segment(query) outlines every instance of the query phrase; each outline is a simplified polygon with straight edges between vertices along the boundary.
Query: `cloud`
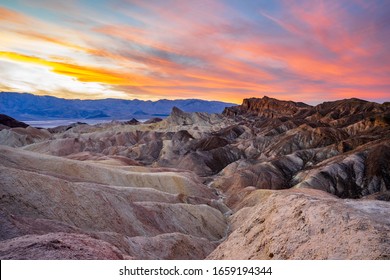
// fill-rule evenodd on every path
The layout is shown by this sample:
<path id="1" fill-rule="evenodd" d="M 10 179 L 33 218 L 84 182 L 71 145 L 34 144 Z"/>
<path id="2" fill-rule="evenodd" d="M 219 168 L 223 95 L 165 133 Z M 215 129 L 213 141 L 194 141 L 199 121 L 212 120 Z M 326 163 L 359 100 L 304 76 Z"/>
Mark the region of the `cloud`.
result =
<path id="1" fill-rule="evenodd" d="M 107 84 L 120 85 L 141 85 L 145 83 L 146 79 L 133 74 L 116 72 L 99 68 L 90 67 L 71 64 L 59 62 L 50 61 L 46 60 L 36 57 L 28 56 L 10 52 L 0 52 L 0 59 L 8 59 L 8 60 L 26 63 L 49 67 L 54 73 L 60 74 L 73 77 L 82 82 L 94 82 Z"/>
<path id="2" fill-rule="evenodd" d="M 32 22 L 30 18 L 22 14 L 7 8 L 0 6 L 0 21 L 3 22 L 13 23 L 20 24 L 29 24 Z"/>
<path id="3" fill-rule="evenodd" d="M 58 97 L 67 98 L 91 99 L 98 98 L 128 98 L 129 96 L 104 84 L 91 82 L 85 83 L 68 76 L 55 74 L 46 67 L 38 65 L 31 65 L 15 61 L 2 60 L 0 64 L 0 71 L 2 74 L 1 90 L 7 91 L 30 92 L 32 87 L 34 89 L 34 93 L 40 95 L 53 95 L 54 91 Z"/>
<path id="4" fill-rule="evenodd" d="M 117 95 L 149 99 L 164 98 L 197 98 L 232 101 L 239 103 L 244 97 L 270 95 L 278 98 L 301 100 L 309 103 L 352 96 L 367 99 L 384 98 L 389 97 L 390 81 L 390 57 L 388 49 L 390 35 L 388 29 L 390 5 L 382 1 L 247 1 L 238 3 L 230 1 L 140 1 L 126 0 L 88 6 L 77 1 L 67 3 L 66 7 L 61 7 L 54 2 L 46 8 L 43 2 L 29 2 L 30 9 L 20 10 L 14 8 L 0 7 L 0 25 L 4 47 L 0 55 L 0 59 L 19 63 L 37 73 L 35 66 L 44 67 L 54 75 L 71 78 L 82 84 L 101 84 L 103 98 L 108 95 L 102 89 L 109 89 Z M 0 86 L 10 85 L 0 77 Z M 39 13 L 31 11 L 34 6 L 41 9 Z M 60 87 L 66 91 L 67 86 L 64 82 Z M 24 81 L 13 80 L 15 85 Z M 33 84 L 30 91 L 34 92 Z"/>

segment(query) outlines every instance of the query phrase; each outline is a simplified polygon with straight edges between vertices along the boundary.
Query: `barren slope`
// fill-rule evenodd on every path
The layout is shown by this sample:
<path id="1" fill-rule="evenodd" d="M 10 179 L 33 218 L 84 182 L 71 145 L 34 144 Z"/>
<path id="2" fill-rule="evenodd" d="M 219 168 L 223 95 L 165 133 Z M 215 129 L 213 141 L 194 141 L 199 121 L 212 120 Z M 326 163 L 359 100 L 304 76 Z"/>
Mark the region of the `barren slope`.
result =
<path id="1" fill-rule="evenodd" d="M 324 103 L 316 106 L 264 97 L 245 99 L 242 105 L 226 108 L 224 114 L 186 113 L 175 107 L 167 119 L 142 124 L 134 120 L 95 125 L 78 124 L 46 130 L 31 128 L 12 128 L 3 126 L 0 135 L 0 155 L 0 217 L 1 227 L 0 258 L 23 258 L 22 252 L 33 243 L 41 244 L 28 254 L 28 258 L 70 258 L 81 240 L 86 240 L 88 253 L 100 242 L 108 242 L 107 253 L 100 258 L 114 258 L 110 250 L 120 252 L 117 258 L 176 259 L 218 258 L 339 259 L 388 259 L 390 247 L 389 233 L 390 161 L 390 106 L 357 99 L 350 99 Z M 59 255 L 45 253 L 54 241 Z M 9 248 L 10 244 L 20 249 L 11 254 Z M 76 243 L 70 244 L 72 237 Z M 88 254 L 79 258 L 88 258 Z"/>

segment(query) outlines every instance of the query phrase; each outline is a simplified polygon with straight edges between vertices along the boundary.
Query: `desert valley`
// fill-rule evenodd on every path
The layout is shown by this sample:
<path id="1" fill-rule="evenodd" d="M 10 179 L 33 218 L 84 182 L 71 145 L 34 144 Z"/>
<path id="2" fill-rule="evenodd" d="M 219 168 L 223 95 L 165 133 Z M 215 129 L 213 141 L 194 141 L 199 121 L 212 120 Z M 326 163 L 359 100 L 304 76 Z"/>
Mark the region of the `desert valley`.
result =
<path id="1" fill-rule="evenodd" d="M 188 113 L 175 106 L 166 119 L 153 118 L 143 124 L 135 120 L 92 125 L 78 124 L 46 129 L 35 128 L 2 114 L 0 119 L 0 259 L 390 259 L 390 102 L 381 104 L 357 99 L 345 99 L 312 106 L 298 102 L 278 100 L 266 97 L 244 99 L 242 105 L 227 107 L 220 114 Z"/>

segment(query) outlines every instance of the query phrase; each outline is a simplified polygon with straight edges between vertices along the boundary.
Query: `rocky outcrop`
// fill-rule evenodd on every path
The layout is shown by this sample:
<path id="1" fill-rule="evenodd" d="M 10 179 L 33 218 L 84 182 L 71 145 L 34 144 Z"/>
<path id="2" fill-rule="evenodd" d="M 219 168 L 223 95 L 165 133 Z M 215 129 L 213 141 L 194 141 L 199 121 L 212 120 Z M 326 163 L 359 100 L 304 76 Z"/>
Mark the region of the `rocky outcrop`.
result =
<path id="1" fill-rule="evenodd" d="M 51 135 L 48 131 L 43 129 L 39 129 L 28 126 L 27 128 L 20 128 L 22 127 L 8 129 L 4 129 L 0 131 L 0 145 L 5 145 L 13 147 L 20 147 L 35 143 L 38 143 L 46 140 L 51 139 Z"/>
<path id="2" fill-rule="evenodd" d="M 244 136 L 234 145 L 243 153 L 244 157 L 239 158 L 222 170 L 213 181 L 212 186 L 222 190 L 227 197 L 227 203 L 232 207 L 240 200 L 247 187 L 254 187 L 260 189 L 284 189 L 294 187 L 313 188 L 323 190 L 343 198 L 359 198 L 379 192 L 385 192 L 390 189 L 390 176 L 383 166 L 387 166 L 389 162 L 389 139 L 390 126 L 387 120 L 388 105 L 353 99 L 328 102 L 313 107 L 293 102 L 279 101 L 265 97 L 261 99 L 248 99 L 240 106 L 231 108 L 235 113 L 231 114 L 228 107 L 225 111 L 225 115 L 233 115 L 233 119 L 239 119 L 241 125 L 247 127 Z"/>
<path id="3" fill-rule="evenodd" d="M 356 123 L 362 120 L 367 119 L 371 122 L 375 122 L 383 118 L 383 121 L 388 120 L 389 112 L 390 107 L 385 104 L 380 104 L 354 98 L 350 99 L 346 99 L 332 102 L 325 102 L 314 107 L 308 119 L 319 120 L 322 122 L 331 124 L 332 126 L 343 127 Z"/>
<path id="4" fill-rule="evenodd" d="M 3 260 L 11 259 L 24 260 L 99 260 L 103 259 L 110 260 L 116 260 L 131 259 L 131 257 L 120 252 L 120 250 L 107 242 L 93 238 L 87 235 L 81 234 L 57 233 L 51 233 L 43 235 L 27 235 L 0 242 L 0 258 Z"/>
<path id="5" fill-rule="evenodd" d="M 173 107 L 170 116 L 166 119 L 167 123 L 171 125 L 184 126 L 196 125 L 199 126 L 210 125 L 215 124 L 221 122 L 223 118 L 219 115 L 217 114 L 199 113 L 198 112 L 194 113 L 190 113 L 184 112 L 178 108 L 177 107 Z"/>
<path id="6" fill-rule="evenodd" d="M 360 198 L 372 194 L 389 190 L 390 182 L 390 174 L 387 167 L 390 163 L 390 140 L 384 140 L 370 145 L 361 147 L 354 151 L 333 157 L 319 164 L 317 168 L 302 171 L 296 175 L 293 185 L 298 188 L 304 187 L 309 188 L 321 189 L 338 196 L 342 198 Z"/>
<path id="7" fill-rule="evenodd" d="M 298 116 L 303 115 L 308 112 L 311 106 L 301 102 L 285 101 L 279 100 L 265 96 L 262 98 L 254 98 L 244 99 L 242 105 L 224 108 L 223 114 L 228 116 L 245 115 L 249 115 L 268 118 L 274 118 L 290 116 Z"/>
<path id="8" fill-rule="evenodd" d="M 241 209 L 231 217 L 232 231 L 228 238 L 209 255 L 207 259 L 390 259 L 390 220 L 388 214 L 390 210 L 390 204 L 382 201 L 364 200 L 342 200 L 321 191 L 307 190 L 290 190 L 280 191 L 259 190 L 250 192 L 241 202 Z"/>
<path id="9" fill-rule="evenodd" d="M 171 233 L 169 234 L 164 234 L 153 237 L 146 237 L 140 236 L 127 239 L 129 254 L 137 259 L 154 260 L 166 259 L 169 260 L 175 260 L 205 259 L 216 247 L 218 244 L 209 242 L 207 239 L 186 235 L 179 233 Z"/>

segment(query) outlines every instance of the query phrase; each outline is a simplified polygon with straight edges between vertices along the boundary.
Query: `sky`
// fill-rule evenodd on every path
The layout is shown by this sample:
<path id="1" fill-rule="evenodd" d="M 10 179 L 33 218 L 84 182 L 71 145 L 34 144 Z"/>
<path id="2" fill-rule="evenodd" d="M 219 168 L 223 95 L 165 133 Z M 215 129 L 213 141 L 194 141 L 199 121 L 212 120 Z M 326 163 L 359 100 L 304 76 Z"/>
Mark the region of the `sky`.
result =
<path id="1" fill-rule="evenodd" d="M 194 1 L 172 0 L 70 0 L 66 1 L 34 0 L 0 0 L 0 91 L 13 91 L 75 99 L 93 99 L 114 98 L 147 100 L 196 98 L 241 103 L 243 98 L 268 96 L 284 100 L 302 101 L 311 104 L 353 97 L 378 102 L 390 101 L 390 1 L 362 0 L 349 1 L 327 0 L 283 0 L 279 1 L 261 0 L 200 0 Z"/>

